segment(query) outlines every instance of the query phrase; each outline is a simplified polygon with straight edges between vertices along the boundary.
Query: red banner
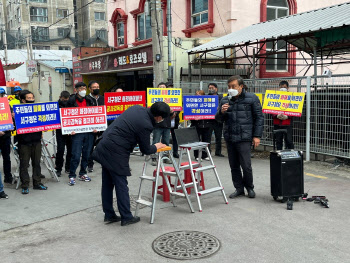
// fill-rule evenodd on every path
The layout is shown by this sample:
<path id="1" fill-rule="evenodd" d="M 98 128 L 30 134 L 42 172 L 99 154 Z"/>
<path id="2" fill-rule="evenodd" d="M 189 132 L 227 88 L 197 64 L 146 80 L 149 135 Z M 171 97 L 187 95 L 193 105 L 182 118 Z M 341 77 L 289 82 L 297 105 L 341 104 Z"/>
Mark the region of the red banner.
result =
<path id="1" fill-rule="evenodd" d="M 92 106 L 90 107 L 66 108 L 60 108 L 61 118 L 61 124 L 62 134 L 71 134 L 72 132 L 79 133 L 92 132 L 93 130 L 102 131 L 107 129 L 106 106 Z"/>
<path id="2" fill-rule="evenodd" d="M 107 118 L 108 120 L 112 120 L 116 118 L 125 111 L 129 108 L 135 105 L 139 105 L 145 107 L 146 103 L 146 95 L 145 91 L 133 91 L 131 92 L 109 92 L 104 94 L 106 108 L 107 110 Z"/>
<path id="3" fill-rule="evenodd" d="M 2 97 L 1 99 L 0 97 L 0 131 L 14 130 L 13 124 L 9 103 L 6 97 Z"/>

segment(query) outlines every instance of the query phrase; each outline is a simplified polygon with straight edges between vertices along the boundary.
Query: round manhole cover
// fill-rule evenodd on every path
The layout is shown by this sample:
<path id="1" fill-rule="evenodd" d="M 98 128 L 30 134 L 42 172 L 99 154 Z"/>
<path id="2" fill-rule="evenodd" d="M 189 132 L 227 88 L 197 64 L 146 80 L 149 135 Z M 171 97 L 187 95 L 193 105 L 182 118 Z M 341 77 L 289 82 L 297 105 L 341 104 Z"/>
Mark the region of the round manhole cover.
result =
<path id="1" fill-rule="evenodd" d="M 215 237 L 209 234 L 201 232 L 193 231 L 178 231 L 169 233 L 163 235 L 154 240 L 152 246 L 154 251 L 160 255 L 164 257 L 175 259 L 184 260 L 196 259 L 211 256 L 219 250 L 220 246 L 220 241 Z"/>
<path id="2" fill-rule="evenodd" d="M 136 209 L 136 201 L 138 197 L 137 195 L 130 195 L 130 209 L 131 211 L 135 211 Z M 113 206 L 115 211 L 119 211 L 118 210 L 117 202 L 116 199 Z M 152 202 L 152 199 L 145 196 L 142 196 L 142 199 Z M 141 209 L 147 206 L 145 205 L 140 204 L 139 207 L 139 209 Z"/>

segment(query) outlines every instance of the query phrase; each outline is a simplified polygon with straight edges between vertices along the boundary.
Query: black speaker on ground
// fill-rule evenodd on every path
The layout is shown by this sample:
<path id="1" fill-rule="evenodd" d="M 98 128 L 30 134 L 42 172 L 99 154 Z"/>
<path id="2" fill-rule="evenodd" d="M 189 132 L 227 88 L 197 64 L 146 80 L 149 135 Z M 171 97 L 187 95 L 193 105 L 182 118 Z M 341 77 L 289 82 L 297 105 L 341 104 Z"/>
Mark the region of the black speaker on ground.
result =
<path id="1" fill-rule="evenodd" d="M 270 151 L 270 172 L 271 194 L 275 200 L 279 197 L 294 198 L 301 197 L 304 193 L 303 158 L 303 154 L 301 151 L 289 150 L 284 150 L 280 151 Z"/>

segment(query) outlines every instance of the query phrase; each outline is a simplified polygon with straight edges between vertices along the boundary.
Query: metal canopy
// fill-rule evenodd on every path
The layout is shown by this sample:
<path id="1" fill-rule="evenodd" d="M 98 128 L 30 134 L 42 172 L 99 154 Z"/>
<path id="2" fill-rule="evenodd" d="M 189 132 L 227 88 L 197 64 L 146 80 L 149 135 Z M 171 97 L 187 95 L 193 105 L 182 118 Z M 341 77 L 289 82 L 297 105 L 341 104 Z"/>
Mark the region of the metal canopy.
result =
<path id="1" fill-rule="evenodd" d="M 204 53 L 212 51 L 230 48 L 246 46 L 278 40 L 284 40 L 296 47 L 298 51 L 302 51 L 314 56 L 315 54 L 319 57 L 325 56 L 331 56 L 350 52 L 350 2 L 341 4 L 284 17 L 278 19 L 256 24 L 250 26 L 189 50 L 187 51 L 189 54 Z"/>

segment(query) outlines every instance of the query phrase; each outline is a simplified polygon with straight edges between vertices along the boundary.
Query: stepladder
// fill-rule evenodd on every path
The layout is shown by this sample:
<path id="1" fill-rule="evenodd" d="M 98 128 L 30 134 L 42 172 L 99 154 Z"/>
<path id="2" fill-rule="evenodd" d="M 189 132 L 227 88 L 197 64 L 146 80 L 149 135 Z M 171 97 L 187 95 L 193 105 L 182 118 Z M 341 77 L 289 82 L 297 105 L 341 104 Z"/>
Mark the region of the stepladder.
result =
<path id="1" fill-rule="evenodd" d="M 160 173 L 164 174 L 163 175 L 163 180 L 165 180 L 170 196 L 171 201 L 174 207 L 176 207 L 176 197 L 180 197 L 185 198 L 189 206 L 191 212 L 194 212 L 190 199 L 186 191 L 184 183 L 180 179 L 180 172 L 177 164 L 172 154 L 171 147 L 165 147 L 157 150 L 157 157 L 156 176 L 151 176 L 147 175 L 147 170 L 148 164 L 152 157 L 150 156 L 145 156 L 145 161 L 143 167 L 142 174 L 140 177 L 140 183 L 138 195 L 136 202 L 135 216 L 139 214 L 140 205 L 144 205 L 151 208 L 151 212 L 150 223 L 153 224 L 154 222 L 155 212 L 157 197 L 157 193 L 159 182 Z M 143 199 L 142 189 L 144 181 L 149 181 L 153 184 L 154 182 L 153 192 L 153 196 L 152 201 L 150 201 Z M 168 178 L 175 178 L 175 182 L 179 182 L 179 187 L 182 191 L 182 193 L 178 191 L 174 191 Z M 164 161 L 169 159 L 171 161 L 173 169 L 165 169 Z"/>
<path id="2" fill-rule="evenodd" d="M 192 182 L 184 184 L 185 188 L 193 187 L 195 196 L 198 204 L 199 212 L 202 212 L 202 207 L 200 198 L 204 195 L 211 193 L 217 192 L 221 192 L 225 203 L 228 204 L 226 196 L 215 165 L 209 150 L 209 143 L 203 142 L 194 142 L 196 143 L 191 143 L 180 145 L 180 153 L 178 166 L 178 170 L 181 171 L 189 169 L 190 171 Z M 217 184 L 217 186 L 210 188 L 200 189 L 201 181 L 201 173 L 207 171 L 213 171 Z M 209 165 L 202 166 L 202 151 L 206 152 L 209 159 Z M 190 151 L 192 150 L 198 150 L 199 153 L 197 162 L 192 161 Z M 186 155 L 188 164 L 182 166 L 181 163 Z M 175 191 L 179 190 L 181 189 L 177 186 L 177 182 L 175 179 Z"/>

